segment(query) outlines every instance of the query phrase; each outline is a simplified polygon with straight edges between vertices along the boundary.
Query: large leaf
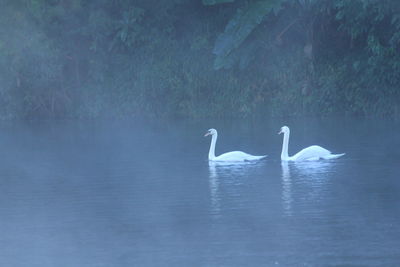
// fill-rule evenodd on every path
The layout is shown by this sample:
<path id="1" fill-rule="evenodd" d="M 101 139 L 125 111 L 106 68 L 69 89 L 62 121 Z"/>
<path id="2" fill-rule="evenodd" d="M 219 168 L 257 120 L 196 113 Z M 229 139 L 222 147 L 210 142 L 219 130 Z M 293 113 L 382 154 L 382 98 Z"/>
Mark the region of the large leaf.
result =
<path id="1" fill-rule="evenodd" d="M 214 63 L 214 68 L 219 69 L 223 67 L 228 67 L 228 62 L 232 62 L 228 58 L 232 52 L 234 50 L 239 47 L 250 34 L 258 24 L 262 22 L 265 16 L 279 7 L 283 0 L 259 0 L 246 4 L 244 8 L 239 8 L 234 17 L 230 20 L 223 33 L 218 36 L 213 52 L 217 56 Z"/>
<path id="2" fill-rule="evenodd" d="M 203 5 L 214 5 L 218 4 L 227 3 L 233 2 L 236 0 L 202 0 Z"/>

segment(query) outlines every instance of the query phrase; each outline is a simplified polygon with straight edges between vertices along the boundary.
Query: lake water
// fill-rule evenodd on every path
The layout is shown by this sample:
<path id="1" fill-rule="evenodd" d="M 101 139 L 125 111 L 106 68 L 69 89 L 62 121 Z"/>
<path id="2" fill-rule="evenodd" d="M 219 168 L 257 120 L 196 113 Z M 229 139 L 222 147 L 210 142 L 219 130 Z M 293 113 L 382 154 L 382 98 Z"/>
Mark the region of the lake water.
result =
<path id="1" fill-rule="evenodd" d="M 305 119 L 284 120 L 231 121 L 111 122 L 42 122 L 4 123 L 0 125 L 0 266 L 243 266 L 400 266 L 400 123 L 391 121 L 359 119 Z M 345 156 L 335 160 L 296 164 L 281 164 L 280 155 L 282 136 L 276 134 L 284 124 L 291 127 L 289 153 L 293 154 L 305 146 L 317 144 L 338 153 L 346 152 Z M 238 149 L 253 154 L 269 154 L 268 159 L 259 163 L 230 166 L 208 164 L 207 156 L 211 138 L 202 137 L 208 128 L 216 128 L 219 132 L 217 154 Z"/>

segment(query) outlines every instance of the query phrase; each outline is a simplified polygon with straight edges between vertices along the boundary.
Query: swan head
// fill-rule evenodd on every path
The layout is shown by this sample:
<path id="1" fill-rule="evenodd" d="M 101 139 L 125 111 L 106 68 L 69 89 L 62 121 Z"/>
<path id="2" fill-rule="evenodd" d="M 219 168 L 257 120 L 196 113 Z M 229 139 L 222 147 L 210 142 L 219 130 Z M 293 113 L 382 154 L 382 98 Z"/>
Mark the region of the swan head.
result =
<path id="1" fill-rule="evenodd" d="M 285 133 L 290 133 L 289 127 L 285 126 L 283 126 L 282 128 L 281 126 L 280 132 L 277 134 L 283 134 L 281 133 L 287 134 Z"/>
<path id="2" fill-rule="evenodd" d="M 208 130 L 204 136 L 207 137 L 205 136 L 211 135 L 212 136 L 217 134 L 217 130 L 216 130 L 212 128 Z"/>

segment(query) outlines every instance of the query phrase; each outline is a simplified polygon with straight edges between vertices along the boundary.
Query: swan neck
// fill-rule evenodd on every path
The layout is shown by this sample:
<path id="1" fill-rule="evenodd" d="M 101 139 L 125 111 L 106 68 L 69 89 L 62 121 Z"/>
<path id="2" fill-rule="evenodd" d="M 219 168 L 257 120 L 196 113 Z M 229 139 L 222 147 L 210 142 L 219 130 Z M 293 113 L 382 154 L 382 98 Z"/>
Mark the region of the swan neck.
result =
<path id="1" fill-rule="evenodd" d="M 285 132 L 284 134 L 282 148 L 281 156 L 281 160 L 287 160 L 289 159 L 288 152 L 288 148 L 290 132 Z"/>
<path id="2" fill-rule="evenodd" d="M 211 143 L 208 157 L 209 160 L 213 160 L 215 157 L 215 148 L 218 135 L 217 134 L 213 134 L 215 135 L 212 135 Z"/>

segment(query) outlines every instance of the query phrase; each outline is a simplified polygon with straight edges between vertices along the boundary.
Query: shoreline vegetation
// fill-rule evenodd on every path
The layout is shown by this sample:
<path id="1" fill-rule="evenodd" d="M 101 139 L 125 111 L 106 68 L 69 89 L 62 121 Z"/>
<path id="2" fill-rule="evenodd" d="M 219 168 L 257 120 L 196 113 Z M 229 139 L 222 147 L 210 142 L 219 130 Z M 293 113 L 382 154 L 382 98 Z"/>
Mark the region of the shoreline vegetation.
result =
<path id="1" fill-rule="evenodd" d="M 0 7 L 0 119 L 16 119 L 80 118 L 84 119 L 109 118 L 150 117 L 202 118 L 207 117 L 250 118 L 260 116 L 348 116 L 400 118 L 400 2 L 395 0 L 366 1 L 360 0 L 180 0 L 161 1 L 157 0 L 118 1 L 96 0 L 3 0 Z"/>

